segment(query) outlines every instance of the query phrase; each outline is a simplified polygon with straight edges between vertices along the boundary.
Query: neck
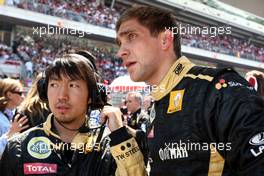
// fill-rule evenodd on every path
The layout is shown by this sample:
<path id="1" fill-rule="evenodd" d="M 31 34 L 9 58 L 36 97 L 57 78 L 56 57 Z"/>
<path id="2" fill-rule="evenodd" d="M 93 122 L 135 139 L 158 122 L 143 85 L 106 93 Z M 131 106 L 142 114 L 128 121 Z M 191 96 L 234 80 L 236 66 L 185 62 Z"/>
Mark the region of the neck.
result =
<path id="1" fill-rule="evenodd" d="M 133 114 L 139 111 L 140 109 L 140 107 L 138 107 L 133 113 L 132 111 Z"/>
<path id="2" fill-rule="evenodd" d="M 84 122 L 80 124 L 77 128 L 75 127 L 76 128 L 70 127 L 73 125 L 62 123 L 56 120 L 56 118 L 54 118 L 54 125 L 58 132 L 59 136 L 60 136 L 62 141 L 67 143 L 71 143 L 71 142 L 75 136 L 79 131 L 79 129 L 82 125 Z"/>

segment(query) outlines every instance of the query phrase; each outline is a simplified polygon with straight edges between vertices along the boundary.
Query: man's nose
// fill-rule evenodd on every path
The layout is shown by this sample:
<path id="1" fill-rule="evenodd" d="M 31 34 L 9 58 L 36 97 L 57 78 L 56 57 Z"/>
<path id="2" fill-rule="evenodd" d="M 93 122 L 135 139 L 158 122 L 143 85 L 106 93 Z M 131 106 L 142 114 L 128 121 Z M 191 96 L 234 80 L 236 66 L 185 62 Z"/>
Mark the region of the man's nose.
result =
<path id="1" fill-rule="evenodd" d="M 67 86 L 61 86 L 61 88 L 59 90 L 58 95 L 58 99 L 61 100 L 67 100 L 68 98 L 68 92 L 69 94 L 68 90 L 69 91 Z"/>
<path id="2" fill-rule="evenodd" d="M 118 51 L 116 55 L 118 57 L 122 59 L 123 60 L 131 53 L 129 51 L 126 47 L 122 46 L 121 46 Z"/>

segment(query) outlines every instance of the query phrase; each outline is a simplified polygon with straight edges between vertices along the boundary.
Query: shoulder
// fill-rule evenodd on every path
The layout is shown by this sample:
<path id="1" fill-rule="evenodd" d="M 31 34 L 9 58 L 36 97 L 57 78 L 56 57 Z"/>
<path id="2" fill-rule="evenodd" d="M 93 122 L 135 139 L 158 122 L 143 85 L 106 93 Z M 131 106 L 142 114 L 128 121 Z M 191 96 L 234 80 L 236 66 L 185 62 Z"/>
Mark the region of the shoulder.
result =
<path id="1" fill-rule="evenodd" d="M 192 69 L 191 68 L 187 74 L 190 74 L 198 76 L 200 75 L 201 76 L 207 76 L 212 78 L 213 79 L 223 74 L 231 73 L 235 73 L 237 72 L 230 68 L 220 68 L 208 67 L 198 66 L 194 66 Z"/>
<path id="2" fill-rule="evenodd" d="M 226 87 L 228 88 L 237 87 L 244 87 L 250 90 L 252 90 L 247 81 L 234 70 L 231 68 L 215 68 L 209 67 L 195 66 L 184 76 L 199 80 L 207 80 L 210 85 L 217 90 L 219 90 Z"/>
<path id="3" fill-rule="evenodd" d="M 8 147 L 11 148 L 15 146 L 17 147 L 22 145 L 22 144 L 27 142 L 28 141 L 32 138 L 40 135 L 39 134 L 39 133 L 43 133 L 44 134 L 43 128 L 39 127 L 35 127 L 28 129 L 28 130 L 14 136 L 8 140 Z"/>
<path id="4" fill-rule="evenodd" d="M 214 76 L 212 80 L 206 87 L 205 92 L 206 90 L 206 95 L 209 101 L 209 104 L 213 104 L 213 102 L 218 101 L 222 103 L 230 103 L 247 102 L 254 99 L 259 99 L 259 97 L 253 87 L 249 85 L 249 83 L 240 75 L 235 71 L 232 69 L 224 69 L 220 70 L 213 70 L 213 72 Z"/>

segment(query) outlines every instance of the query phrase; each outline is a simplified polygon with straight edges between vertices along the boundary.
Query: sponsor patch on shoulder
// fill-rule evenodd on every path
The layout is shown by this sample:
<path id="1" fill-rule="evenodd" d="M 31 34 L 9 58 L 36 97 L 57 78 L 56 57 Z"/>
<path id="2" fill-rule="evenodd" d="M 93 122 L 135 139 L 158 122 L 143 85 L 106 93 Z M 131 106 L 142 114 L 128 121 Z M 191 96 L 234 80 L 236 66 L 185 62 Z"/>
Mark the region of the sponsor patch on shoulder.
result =
<path id="1" fill-rule="evenodd" d="M 51 153 L 51 151 L 50 144 L 51 144 L 50 140 L 46 137 L 34 137 L 28 142 L 27 146 L 27 150 L 30 155 L 35 158 L 40 159 L 45 159 L 49 157 Z"/>
<path id="2" fill-rule="evenodd" d="M 250 90 L 253 90 L 253 87 L 247 86 L 242 84 L 242 83 L 234 81 L 227 81 L 224 79 L 220 79 L 218 83 L 215 84 L 215 88 L 218 90 L 223 89 L 221 88 L 232 87 L 245 87 Z"/>
<path id="3" fill-rule="evenodd" d="M 224 79 L 220 79 L 218 83 L 215 84 L 215 88 L 219 90 L 222 88 L 226 88 L 227 86 L 226 81 Z"/>
<path id="4" fill-rule="evenodd" d="M 168 113 L 173 113 L 179 111 L 183 110 L 182 109 L 182 104 L 184 93 L 184 89 L 182 90 L 178 90 L 170 92 L 170 96 L 169 105 L 167 112 Z"/>

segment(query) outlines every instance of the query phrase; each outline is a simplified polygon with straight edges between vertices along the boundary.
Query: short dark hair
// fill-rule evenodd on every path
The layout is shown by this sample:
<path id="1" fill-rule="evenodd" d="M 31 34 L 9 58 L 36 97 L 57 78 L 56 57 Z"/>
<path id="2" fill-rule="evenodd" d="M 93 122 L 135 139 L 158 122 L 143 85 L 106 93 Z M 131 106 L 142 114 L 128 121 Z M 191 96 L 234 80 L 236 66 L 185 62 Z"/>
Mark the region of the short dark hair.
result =
<path id="1" fill-rule="evenodd" d="M 172 29 L 172 27 L 179 29 L 177 24 L 176 19 L 171 13 L 162 9 L 154 7 L 138 6 L 134 6 L 124 12 L 121 16 L 117 22 L 116 27 L 116 29 L 117 33 L 122 23 L 132 19 L 136 19 L 140 24 L 149 29 L 150 33 L 153 37 L 155 37 L 161 32 L 166 30 L 164 29 Z M 176 55 L 177 58 L 181 57 L 181 48 L 180 35 L 178 31 L 177 33 L 173 33 L 174 37 L 174 51 Z"/>
<path id="2" fill-rule="evenodd" d="M 93 75 L 93 71 L 92 69 L 88 64 L 87 60 L 82 56 L 75 54 L 67 54 L 60 58 L 56 58 L 52 65 L 51 65 L 46 69 L 45 73 L 48 83 L 50 78 L 54 76 L 61 79 L 61 75 L 63 75 L 67 76 L 71 79 L 76 80 L 83 80 L 90 84 L 89 85 L 87 84 L 88 87 L 94 86 L 96 85 L 96 81 Z"/>
<path id="3" fill-rule="evenodd" d="M 91 105 L 91 109 L 95 109 L 103 107 L 104 103 L 100 98 L 100 93 L 98 89 L 97 82 L 97 78 L 95 74 L 95 70 L 91 66 L 85 57 L 81 55 L 77 54 L 67 54 L 60 58 L 56 58 L 52 65 L 48 66 L 45 71 L 45 73 L 46 87 L 51 77 L 61 78 L 61 75 L 64 75 L 71 79 L 76 80 L 84 80 L 87 84 L 88 89 L 89 93 L 89 99 L 90 97 L 92 102 Z"/>

